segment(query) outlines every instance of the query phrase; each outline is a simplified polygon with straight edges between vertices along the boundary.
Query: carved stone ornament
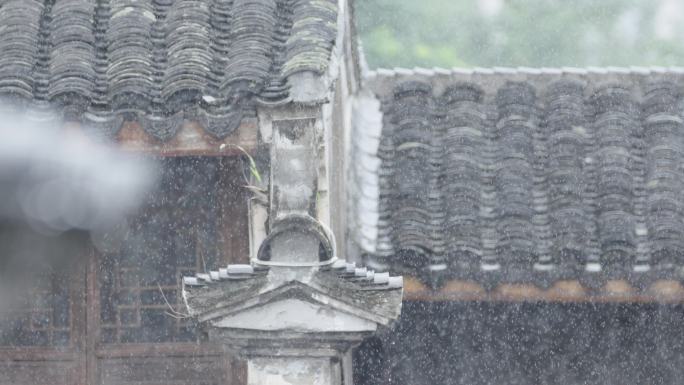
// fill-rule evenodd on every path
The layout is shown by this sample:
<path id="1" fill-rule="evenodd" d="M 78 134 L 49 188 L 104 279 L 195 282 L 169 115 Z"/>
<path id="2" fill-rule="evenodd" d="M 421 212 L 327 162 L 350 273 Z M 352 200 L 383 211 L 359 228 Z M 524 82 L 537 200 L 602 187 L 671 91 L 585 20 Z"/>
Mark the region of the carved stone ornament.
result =
<path id="1" fill-rule="evenodd" d="M 274 223 L 272 232 L 263 244 L 258 258 L 248 265 L 232 265 L 192 277 L 185 277 L 183 281 L 183 297 L 190 314 L 195 317 L 205 326 L 209 340 L 223 344 L 230 350 L 248 358 L 248 384 L 289 384 L 302 383 L 303 376 L 317 384 L 342 384 L 344 355 L 366 337 L 391 324 L 400 314 L 402 294 L 402 278 L 372 271 L 338 259 L 334 254 L 334 242 L 322 225 L 312 218 L 299 215 L 283 215 Z M 288 243 L 288 239 L 295 239 L 298 245 L 317 243 L 318 262 L 306 262 L 309 258 L 292 258 L 293 262 L 272 257 L 270 253 L 277 250 L 278 239 L 284 240 L 282 249 L 297 250 L 297 245 Z"/>

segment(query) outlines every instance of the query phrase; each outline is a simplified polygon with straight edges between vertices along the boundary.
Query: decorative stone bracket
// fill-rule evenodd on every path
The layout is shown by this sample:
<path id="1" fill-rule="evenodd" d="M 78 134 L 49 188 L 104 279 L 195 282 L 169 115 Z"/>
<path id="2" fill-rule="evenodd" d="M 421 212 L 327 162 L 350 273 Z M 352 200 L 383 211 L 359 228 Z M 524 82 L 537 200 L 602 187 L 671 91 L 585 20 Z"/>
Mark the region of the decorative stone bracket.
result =
<path id="1" fill-rule="evenodd" d="M 319 255 L 327 257 L 313 264 L 283 263 L 270 264 L 267 251 L 258 254 L 265 259 L 254 260 L 251 265 L 233 265 L 205 274 L 184 278 L 183 293 L 188 310 L 205 326 L 210 340 L 224 344 L 228 349 L 248 358 L 248 384 L 336 384 L 349 383 L 349 368 L 344 368 L 346 353 L 366 337 L 387 326 L 400 314 L 402 293 L 402 279 L 385 273 L 377 273 L 337 259 L 324 251 Z M 304 234 L 318 241 L 322 250 L 331 250 L 330 241 L 322 232 L 304 225 L 301 217 L 286 217 L 277 223 L 261 250 L 267 250 L 275 238 Z"/>
<path id="2" fill-rule="evenodd" d="M 259 265 L 233 265 L 219 271 L 184 278 L 183 295 L 190 313 L 206 326 L 209 339 L 223 344 L 233 351 L 249 358 L 248 373 L 249 384 L 342 384 L 343 358 L 351 348 L 382 327 L 388 326 L 399 315 L 402 295 L 402 277 L 390 277 L 388 273 L 380 274 L 339 261 L 316 267 L 263 267 Z"/>

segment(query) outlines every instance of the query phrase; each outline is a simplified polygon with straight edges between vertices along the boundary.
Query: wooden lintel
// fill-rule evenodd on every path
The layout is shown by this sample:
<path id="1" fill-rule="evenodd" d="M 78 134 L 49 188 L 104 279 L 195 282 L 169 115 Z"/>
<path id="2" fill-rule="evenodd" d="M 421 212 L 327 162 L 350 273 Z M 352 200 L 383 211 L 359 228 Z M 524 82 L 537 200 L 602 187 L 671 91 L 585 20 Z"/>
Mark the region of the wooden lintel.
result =
<path id="1" fill-rule="evenodd" d="M 257 147 L 257 126 L 256 121 L 245 120 L 232 134 L 222 139 L 218 139 L 210 135 L 196 122 L 185 122 L 175 136 L 168 141 L 162 142 L 146 133 L 137 122 L 126 122 L 119 132 L 117 139 L 120 148 L 126 151 L 145 153 L 163 156 L 227 156 L 241 154 L 243 149 L 251 154 Z"/>
<path id="2" fill-rule="evenodd" d="M 80 355 L 76 352 L 70 351 L 63 351 L 58 348 L 46 347 L 2 347 L 0 350 L 0 362 L 5 361 L 57 361 L 72 362 L 78 359 Z"/>
<path id="3" fill-rule="evenodd" d="M 96 349 L 95 356 L 99 358 L 113 358 L 130 357 L 134 356 L 139 357 L 151 357 L 171 355 L 178 356 L 194 356 L 201 355 L 205 356 L 212 355 L 218 356 L 224 354 L 225 350 L 221 347 L 213 344 L 180 343 L 176 344 L 109 344 L 104 348 Z"/>
<path id="4" fill-rule="evenodd" d="M 217 139 L 206 132 L 198 122 L 185 122 L 181 128 L 174 137 L 166 141 L 161 141 L 151 136 L 136 122 L 125 122 L 115 139 L 118 147 L 123 151 L 161 156 L 230 156 L 239 155 L 245 152 L 252 154 L 256 150 L 258 143 L 257 135 L 258 127 L 255 119 L 245 119 L 233 133 L 222 139 Z M 81 141 L 85 144 L 92 143 L 83 132 L 80 123 L 74 122 L 67 122 L 64 126 L 64 130 L 72 142 Z"/>
<path id="5" fill-rule="evenodd" d="M 609 280 L 602 288 L 595 290 L 591 290 L 584 287 L 577 281 L 558 281 L 546 290 L 531 284 L 502 284 L 489 291 L 477 283 L 463 280 L 451 280 L 439 289 L 431 289 L 413 277 L 404 277 L 404 300 L 413 301 L 481 301 L 504 302 L 559 302 L 566 303 L 579 302 L 612 303 L 684 303 L 684 287 L 679 281 L 669 280 L 660 280 L 641 290 L 633 286 L 624 280 Z"/>
<path id="6" fill-rule="evenodd" d="M 209 134 L 196 122 L 184 122 L 179 131 L 170 139 L 166 141 L 161 141 L 145 132 L 138 122 L 125 122 L 115 138 L 118 147 L 124 151 L 161 156 L 229 156 L 240 155 L 244 151 L 251 154 L 256 150 L 258 143 L 257 135 L 258 127 L 255 119 L 245 119 L 233 133 L 222 139 L 218 139 Z M 79 123 L 67 122 L 64 127 L 66 133 L 76 140 L 88 140 L 82 131 Z"/>

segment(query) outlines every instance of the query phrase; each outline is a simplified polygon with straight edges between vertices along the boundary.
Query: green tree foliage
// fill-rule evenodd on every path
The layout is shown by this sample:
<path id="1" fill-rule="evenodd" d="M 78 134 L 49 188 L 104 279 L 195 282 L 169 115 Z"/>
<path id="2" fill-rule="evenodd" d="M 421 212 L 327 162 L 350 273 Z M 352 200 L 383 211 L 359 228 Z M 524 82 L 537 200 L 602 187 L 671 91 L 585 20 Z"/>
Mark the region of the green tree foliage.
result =
<path id="1" fill-rule="evenodd" d="M 673 22 L 669 17 L 670 31 L 658 33 L 657 23 L 663 23 L 663 13 L 673 8 L 663 8 L 664 0 L 381 0 L 355 0 L 355 17 L 369 67 L 414 67 L 533 66 L 613 66 L 684 65 L 684 23 Z M 482 7 L 484 3 L 494 4 L 496 9 L 487 11 Z M 676 20 L 683 21 L 684 15 L 674 15 Z"/>

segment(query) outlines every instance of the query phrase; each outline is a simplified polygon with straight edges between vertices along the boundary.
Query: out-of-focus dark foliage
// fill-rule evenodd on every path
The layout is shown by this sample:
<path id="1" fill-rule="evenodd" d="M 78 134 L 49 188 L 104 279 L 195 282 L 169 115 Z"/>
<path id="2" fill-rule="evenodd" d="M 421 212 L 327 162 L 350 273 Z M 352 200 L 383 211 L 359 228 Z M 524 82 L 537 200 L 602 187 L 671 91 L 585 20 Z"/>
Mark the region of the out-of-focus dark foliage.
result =
<path id="1" fill-rule="evenodd" d="M 370 67 L 421 67 L 526 66 L 635 66 L 656 65 L 665 66 L 681 64 L 684 57 L 684 46 L 681 42 L 684 35 L 684 3 L 676 0 L 422 0 L 357 0 L 355 4 L 355 18 L 366 56 Z"/>

